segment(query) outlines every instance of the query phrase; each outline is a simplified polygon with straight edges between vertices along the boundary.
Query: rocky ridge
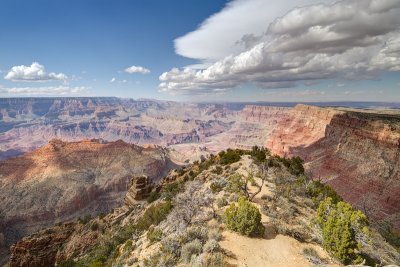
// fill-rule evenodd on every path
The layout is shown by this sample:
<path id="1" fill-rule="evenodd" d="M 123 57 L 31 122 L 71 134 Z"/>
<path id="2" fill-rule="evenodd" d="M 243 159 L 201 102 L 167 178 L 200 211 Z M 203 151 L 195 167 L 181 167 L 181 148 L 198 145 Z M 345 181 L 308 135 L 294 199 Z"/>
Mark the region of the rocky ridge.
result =
<path id="1" fill-rule="evenodd" d="M 133 176 L 146 175 L 146 181 L 152 180 L 157 181 L 172 165 L 165 149 L 155 146 L 142 147 L 126 143 L 122 141 L 110 142 L 99 140 L 90 140 L 79 142 L 65 142 L 58 140 L 52 140 L 49 144 L 20 157 L 13 158 L 0 162 L 0 211 L 3 219 L 5 242 L 7 246 L 20 237 L 42 228 L 58 222 L 72 220 L 88 214 L 96 214 L 109 211 L 120 204 L 127 192 L 130 181 Z"/>
<path id="2" fill-rule="evenodd" d="M 212 261 L 239 265 L 248 264 L 255 266 L 313 266 L 317 264 L 334 267 L 342 265 L 328 254 L 320 245 L 321 237 L 318 229 L 310 223 L 315 214 L 315 204 L 304 196 L 303 190 L 292 190 L 289 197 L 278 192 L 282 185 L 289 182 L 288 187 L 297 184 L 296 178 L 281 165 L 276 163 L 265 172 L 261 171 L 262 166 L 249 156 L 244 154 L 239 161 L 228 164 L 220 169 L 220 157 L 211 157 L 202 162 L 177 171 L 171 171 L 157 187 L 160 191 L 159 199 L 150 204 L 140 200 L 134 200 L 143 189 L 149 185 L 145 177 L 134 177 L 131 181 L 131 187 L 127 192 L 124 204 L 107 215 L 94 218 L 88 222 L 61 224 L 24 238 L 13 246 L 9 267 L 25 266 L 28 261 L 32 267 L 57 265 L 66 266 L 90 266 L 90 264 L 110 265 L 145 266 L 168 260 L 168 265 L 185 264 L 184 247 L 193 238 L 199 238 L 203 244 L 203 252 L 193 252 L 198 262 L 208 261 L 211 257 Z M 257 173 L 254 184 L 248 188 L 252 192 L 257 192 L 257 186 L 261 185 L 261 192 L 253 198 L 253 203 L 262 213 L 262 223 L 266 230 L 265 234 L 257 238 L 242 236 L 226 229 L 221 217 L 226 206 L 236 201 L 235 193 L 229 189 L 229 177 L 234 174 L 249 175 L 249 172 Z M 383 264 L 395 263 L 400 257 L 396 250 L 383 241 L 379 234 L 373 232 L 373 240 L 362 249 L 367 255 Z M 137 222 L 153 207 L 159 207 L 168 202 L 171 198 L 173 206 L 169 213 L 151 225 L 143 226 Z M 181 210 L 191 214 L 190 222 L 177 228 L 183 222 Z M 201 201 L 197 198 L 206 198 L 207 203 L 194 207 L 190 206 L 192 201 Z M 211 251 L 206 244 L 211 241 L 217 243 Z M 171 245 L 175 254 L 168 254 L 167 249 Z M 219 189 L 210 190 L 213 184 L 220 184 Z M 313 257 L 305 253 L 306 249 L 314 251 Z M 151 237 L 157 231 L 161 231 L 161 237 Z M 295 212 L 286 212 L 294 208 Z"/>

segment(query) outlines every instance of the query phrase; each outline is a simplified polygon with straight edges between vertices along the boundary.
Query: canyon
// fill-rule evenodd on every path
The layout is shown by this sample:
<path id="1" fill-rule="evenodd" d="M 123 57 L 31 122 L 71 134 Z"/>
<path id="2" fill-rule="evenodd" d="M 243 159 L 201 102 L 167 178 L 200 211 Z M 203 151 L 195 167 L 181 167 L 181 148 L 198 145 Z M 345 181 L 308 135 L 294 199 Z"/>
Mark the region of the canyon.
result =
<path id="1" fill-rule="evenodd" d="M 75 220 L 79 217 L 83 218 L 89 214 L 94 215 L 107 212 L 120 205 L 129 187 L 132 177 L 144 174 L 154 181 L 158 181 L 174 164 L 170 162 L 166 149 L 156 146 L 141 147 L 121 141 L 109 142 L 101 140 L 88 140 L 77 142 L 65 142 L 55 139 L 47 145 L 27 153 L 22 156 L 8 159 L 0 162 L 0 211 L 2 219 L 3 247 L 7 247 L 23 236 L 59 222 Z"/>
<path id="2" fill-rule="evenodd" d="M 17 98 L 13 99 L 0 99 L 0 160 L 0 203 L 2 207 L 0 221 L 8 230 L 0 234 L 0 246 L 10 245 L 11 240 L 54 223 L 75 218 L 87 213 L 109 211 L 122 201 L 131 176 L 144 174 L 155 180 L 160 179 L 165 171 L 176 164 L 181 165 L 228 148 L 249 149 L 255 145 L 267 147 L 274 154 L 287 157 L 300 156 L 305 162 L 307 176 L 330 185 L 346 200 L 376 220 L 386 220 L 400 229 L 400 111 L 393 109 L 387 110 L 355 109 L 339 107 L 320 107 L 300 104 L 293 107 L 282 107 L 278 105 L 250 105 L 243 103 L 210 104 L 182 103 L 167 101 L 122 99 L 118 98 Z"/>

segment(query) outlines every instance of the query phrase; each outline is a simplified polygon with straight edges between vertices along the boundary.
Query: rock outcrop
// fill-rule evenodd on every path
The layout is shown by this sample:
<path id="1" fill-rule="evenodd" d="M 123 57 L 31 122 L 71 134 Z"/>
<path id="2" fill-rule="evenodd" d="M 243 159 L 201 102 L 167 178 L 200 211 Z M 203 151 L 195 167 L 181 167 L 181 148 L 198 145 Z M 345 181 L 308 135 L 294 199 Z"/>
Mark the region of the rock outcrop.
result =
<path id="1" fill-rule="evenodd" d="M 157 180 L 166 173 L 171 165 L 166 150 L 156 146 L 149 146 L 145 148 L 120 141 L 108 142 L 101 140 L 90 140 L 79 142 L 65 142 L 58 140 L 52 140 L 49 144 L 20 157 L 13 158 L 0 162 L 0 212 L 3 216 L 5 240 L 8 246 L 19 237 L 58 222 L 72 220 L 87 214 L 95 214 L 109 211 L 120 204 L 123 200 L 129 184 L 132 177 L 146 175 L 145 182 L 149 183 L 150 179 Z M 145 197 L 145 192 L 137 192 L 136 198 Z"/>
<path id="2" fill-rule="evenodd" d="M 7 266 L 11 267 L 30 266 L 34 267 L 49 266 L 54 266 L 57 254 L 60 249 L 66 242 L 73 232 L 74 228 L 72 224 L 67 224 L 62 226 L 58 226 L 42 231 L 30 236 L 26 237 L 19 241 L 11 247 L 11 256 Z"/>
<path id="3" fill-rule="evenodd" d="M 150 180 L 148 176 L 140 176 L 138 177 L 134 177 L 129 184 L 129 189 L 125 197 L 125 205 L 130 206 L 136 203 L 137 201 L 146 199 L 149 195 L 152 189 L 152 186 Z"/>

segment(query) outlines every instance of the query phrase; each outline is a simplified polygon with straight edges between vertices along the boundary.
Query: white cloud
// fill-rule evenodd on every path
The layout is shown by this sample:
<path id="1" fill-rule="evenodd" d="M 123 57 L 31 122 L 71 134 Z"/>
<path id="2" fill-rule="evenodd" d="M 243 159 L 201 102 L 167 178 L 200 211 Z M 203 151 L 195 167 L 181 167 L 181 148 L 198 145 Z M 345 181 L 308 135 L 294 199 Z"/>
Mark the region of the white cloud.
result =
<path id="1" fill-rule="evenodd" d="M 180 69 L 174 68 L 160 76 L 160 91 L 175 94 L 190 94 L 201 91 L 210 92 L 235 87 L 243 83 L 251 82 L 262 88 L 283 88 L 294 87 L 298 81 L 308 82 L 316 80 L 338 78 L 342 80 L 363 79 L 371 79 L 376 77 L 380 71 L 400 71 L 400 0 L 347 0 L 337 2 L 331 5 L 321 4 L 295 8 L 268 25 L 264 25 L 266 31 L 262 38 L 256 39 L 260 43 L 236 55 L 230 55 L 201 70 L 189 68 Z M 231 5 L 250 2 L 258 3 L 258 0 L 248 1 L 236 0 Z M 212 39 L 212 43 L 219 43 Z"/>
<path id="2" fill-rule="evenodd" d="M 46 73 L 44 66 L 39 64 L 38 62 L 34 62 L 29 66 L 21 65 L 12 67 L 10 71 L 6 75 L 3 79 L 14 81 L 42 81 L 57 80 L 61 80 L 65 81 L 69 78 L 65 74 L 61 73 L 56 73 L 52 72 L 50 73 Z"/>
<path id="3" fill-rule="evenodd" d="M 114 77 L 108 82 L 112 83 L 116 81 L 116 78 Z"/>
<path id="4" fill-rule="evenodd" d="M 250 48 L 261 41 L 265 38 L 264 34 L 269 24 L 279 15 L 283 15 L 296 5 L 301 6 L 319 3 L 329 3 L 333 0 L 282 0 L 278 1 L 270 0 L 235 0 L 228 3 L 224 9 L 205 20 L 196 30 L 185 35 L 175 40 L 175 49 L 177 54 L 190 58 L 201 60 L 207 63 L 214 62 L 232 54 L 237 54 Z"/>
<path id="5" fill-rule="evenodd" d="M 135 65 L 132 66 L 125 69 L 125 72 L 132 74 L 133 73 L 137 73 L 146 74 L 150 73 L 150 70 L 141 66 L 133 66 Z"/>

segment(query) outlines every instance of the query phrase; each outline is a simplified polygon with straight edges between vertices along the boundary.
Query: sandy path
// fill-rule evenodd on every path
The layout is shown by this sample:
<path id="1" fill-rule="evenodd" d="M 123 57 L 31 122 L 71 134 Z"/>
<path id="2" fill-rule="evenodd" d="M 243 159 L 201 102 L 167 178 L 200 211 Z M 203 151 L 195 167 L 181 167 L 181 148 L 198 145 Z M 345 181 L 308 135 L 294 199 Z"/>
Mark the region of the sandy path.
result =
<path id="1" fill-rule="evenodd" d="M 266 266 L 313 266 L 299 253 L 301 250 L 301 245 L 295 240 L 289 237 L 278 235 L 273 239 L 249 238 L 229 231 L 223 231 L 223 239 L 220 243 L 221 247 L 232 257 L 228 258 L 228 263 L 235 264 L 239 267 L 245 266 L 249 267 Z"/>
<path id="2" fill-rule="evenodd" d="M 221 246 L 228 255 L 228 262 L 239 267 L 269 267 L 267 266 L 276 267 L 283 266 L 287 267 L 292 266 L 313 266 L 302 254 L 303 249 L 307 247 L 311 247 L 315 249 L 322 258 L 330 258 L 326 253 L 319 245 L 302 243 L 290 237 L 281 235 L 276 235 L 269 223 L 269 217 L 262 213 L 262 223 L 266 228 L 266 232 L 264 238 L 250 238 L 227 230 L 223 232 L 223 238 L 220 242 Z M 264 194 L 271 195 L 270 184 L 266 182 L 269 186 L 263 186 L 261 191 L 253 200 L 255 205 L 261 209 L 261 205 L 262 201 L 261 196 Z M 242 164 L 236 172 L 246 175 L 252 161 L 249 157 L 245 157 L 240 161 Z M 256 187 L 250 186 L 250 192 L 256 190 Z M 323 266 L 339 266 L 341 265 L 327 264 Z M 261 184 L 261 179 L 256 178 L 256 182 Z"/>

